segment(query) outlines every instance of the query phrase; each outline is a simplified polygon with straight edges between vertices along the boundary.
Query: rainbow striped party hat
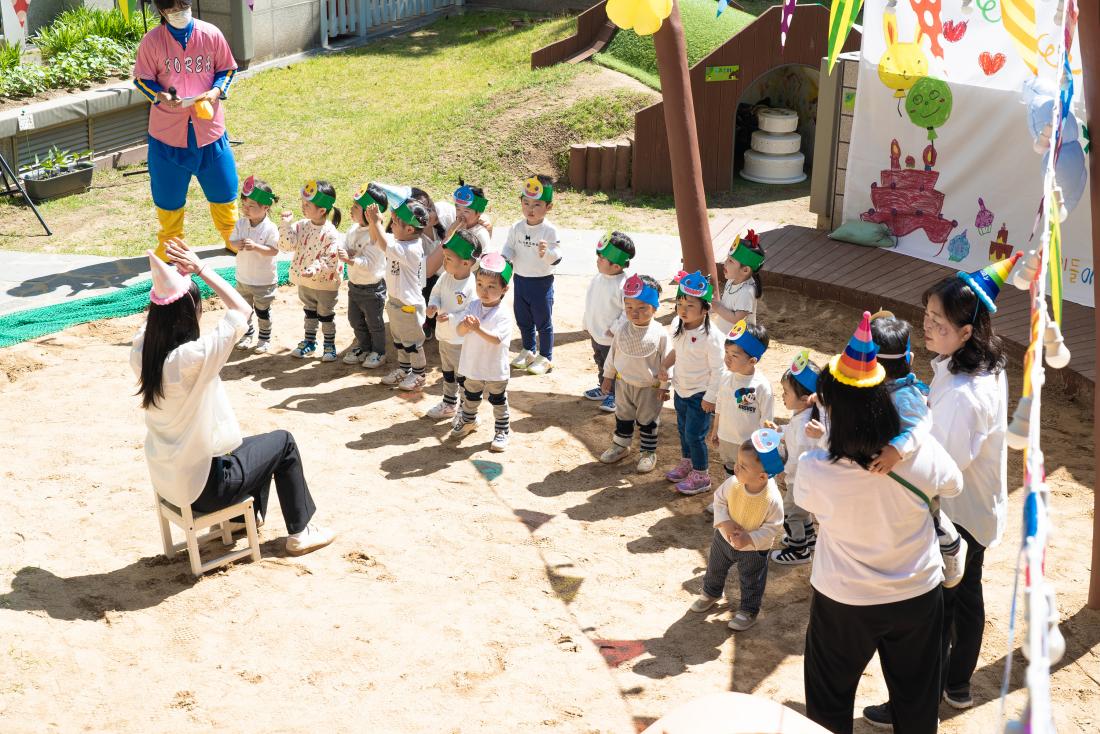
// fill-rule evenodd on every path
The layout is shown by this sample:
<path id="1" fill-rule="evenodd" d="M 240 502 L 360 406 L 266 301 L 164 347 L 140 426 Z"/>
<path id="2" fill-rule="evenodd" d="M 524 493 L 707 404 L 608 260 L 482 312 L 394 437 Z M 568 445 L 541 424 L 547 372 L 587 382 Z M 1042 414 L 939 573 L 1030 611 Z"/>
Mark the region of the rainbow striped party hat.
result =
<path id="1" fill-rule="evenodd" d="M 829 370 L 832 376 L 845 385 L 856 387 L 872 387 L 881 383 L 885 378 L 885 370 L 877 361 L 878 348 L 873 341 L 870 328 L 870 312 L 865 311 L 859 324 L 843 353 L 835 356 L 829 361 Z"/>
<path id="2" fill-rule="evenodd" d="M 995 302 L 1000 290 L 1008 279 L 1013 268 L 1022 255 L 1022 251 L 1017 251 L 1011 257 L 1001 260 L 982 269 L 969 274 L 960 271 L 958 275 L 974 292 L 983 305 L 992 313 L 996 313 L 997 309 Z"/>

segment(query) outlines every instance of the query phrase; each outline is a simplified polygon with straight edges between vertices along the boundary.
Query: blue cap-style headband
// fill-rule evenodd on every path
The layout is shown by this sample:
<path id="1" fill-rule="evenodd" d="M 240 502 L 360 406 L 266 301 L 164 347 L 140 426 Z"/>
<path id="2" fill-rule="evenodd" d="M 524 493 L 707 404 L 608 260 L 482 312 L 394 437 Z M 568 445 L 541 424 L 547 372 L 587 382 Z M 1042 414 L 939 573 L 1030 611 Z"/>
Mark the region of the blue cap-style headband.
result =
<path id="1" fill-rule="evenodd" d="M 743 319 L 736 324 L 726 337 L 726 343 L 736 345 L 752 358 L 760 359 L 768 348 L 754 336 L 747 331 L 747 322 Z"/>
<path id="2" fill-rule="evenodd" d="M 636 274 L 628 278 L 624 285 L 623 293 L 624 297 L 640 300 L 650 305 L 655 309 L 659 309 L 659 295 L 657 291 L 653 286 L 646 283 Z"/>
<path id="3" fill-rule="evenodd" d="M 776 430 L 764 428 L 754 431 L 751 436 L 751 440 L 761 463 L 762 467 L 769 477 L 773 477 L 783 472 L 786 468 L 779 452 L 780 436 Z"/>

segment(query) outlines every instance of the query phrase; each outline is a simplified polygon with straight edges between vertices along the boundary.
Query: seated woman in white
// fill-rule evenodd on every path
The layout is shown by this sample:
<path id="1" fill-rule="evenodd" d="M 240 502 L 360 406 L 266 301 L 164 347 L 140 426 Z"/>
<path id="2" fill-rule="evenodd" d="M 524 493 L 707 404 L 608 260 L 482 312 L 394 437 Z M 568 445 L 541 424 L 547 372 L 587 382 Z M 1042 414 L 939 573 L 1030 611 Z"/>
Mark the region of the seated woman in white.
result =
<path id="1" fill-rule="evenodd" d="M 258 522 L 263 523 L 273 478 L 289 536 L 285 545 L 289 555 L 302 555 L 330 544 L 336 533 L 311 522 L 316 508 L 307 486 L 298 449 L 292 436 L 284 430 L 243 438 L 218 374 L 245 330 L 252 311 L 242 297 L 211 268 L 203 265 L 181 240 L 170 240 L 165 247 L 172 267 L 149 253 L 153 283 L 147 320 L 133 340 L 130 364 L 139 380 L 139 390 L 147 428 L 145 451 L 152 483 L 159 496 L 178 506 L 189 504 L 196 513 L 207 513 L 230 506 L 251 495 Z M 203 300 L 189 275 L 197 273 L 224 302 L 227 312 L 211 333 L 199 334 Z"/>

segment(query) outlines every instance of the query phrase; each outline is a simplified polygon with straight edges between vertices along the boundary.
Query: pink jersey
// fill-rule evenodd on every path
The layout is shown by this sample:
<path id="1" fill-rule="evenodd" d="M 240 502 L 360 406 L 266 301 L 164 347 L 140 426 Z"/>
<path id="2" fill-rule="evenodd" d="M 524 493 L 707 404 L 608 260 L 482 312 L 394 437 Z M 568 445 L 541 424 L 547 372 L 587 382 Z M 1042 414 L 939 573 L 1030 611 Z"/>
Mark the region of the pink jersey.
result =
<path id="1" fill-rule="evenodd" d="M 179 97 L 194 96 L 212 90 L 215 72 L 237 69 L 237 65 L 228 44 L 219 29 L 212 24 L 196 19 L 186 50 L 174 39 L 164 24 L 153 29 L 143 37 L 138 48 L 134 72 L 135 79 L 153 79 L 166 90 L 174 86 Z M 194 107 L 169 108 L 161 104 L 153 105 L 150 112 L 149 134 L 169 146 L 187 148 L 187 119 L 192 121 L 198 146 L 206 146 L 218 140 L 225 133 L 224 114 L 220 101 L 213 103 L 214 115 L 211 120 L 201 120 L 194 112 Z"/>

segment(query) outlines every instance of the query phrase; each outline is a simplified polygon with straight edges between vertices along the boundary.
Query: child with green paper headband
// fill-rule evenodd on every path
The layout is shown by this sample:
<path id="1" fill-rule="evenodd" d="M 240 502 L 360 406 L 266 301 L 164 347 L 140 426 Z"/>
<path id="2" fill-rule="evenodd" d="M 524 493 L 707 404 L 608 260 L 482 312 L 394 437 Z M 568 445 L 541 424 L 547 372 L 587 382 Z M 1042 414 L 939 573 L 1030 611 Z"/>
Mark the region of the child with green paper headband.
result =
<path id="1" fill-rule="evenodd" d="M 715 324 L 723 334 L 728 334 L 735 324 L 742 320 L 751 325 L 756 324 L 757 303 L 763 292 L 763 283 L 759 272 L 765 260 L 765 253 L 754 230 L 750 230 L 743 236 L 739 236 L 735 241 L 723 265 L 726 281 L 719 297 L 713 304 Z"/>
<path id="2" fill-rule="evenodd" d="M 241 214 L 230 236 L 230 243 L 237 250 L 236 267 L 236 289 L 254 309 L 259 323 L 258 343 L 253 322 L 249 320 L 247 332 L 237 344 L 238 349 L 254 349 L 258 353 L 267 353 L 270 349 L 271 327 L 270 307 L 275 297 L 278 281 L 276 259 L 279 249 L 280 229 L 268 217 L 269 209 L 279 200 L 267 183 L 250 175 L 242 186 L 238 210 Z"/>
<path id="3" fill-rule="evenodd" d="M 489 203 L 481 187 L 468 185 L 460 178 L 459 185 L 453 195 L 456 212 L 456 218 L 450 229 L 446 234 L 445 241 L 458 229 L 466 229 L 479 241 L 486 252 L 492 251 L 491 245 L 492 233 L 492 222 L 484 215 Z"/>
<path id="4" fill-rule="evenodd" d="M 613 383 L 611 393 L 604 393 L 602 386 L 603 371 L 616 331 L 625 324 L 623 290 L 627 277 L 625 270 L 636 253 L 635 245 L 630 237 L 622 232 L 615 231 L 605 234 L 597 245 L 596 252 L 597 275 L 590 282 L 586 296 L 584 315 L 584 327 L 590 337 L 594 361 L 597 368 L 597 386 L 582 393 L 584 398 L 600 402 L 600 411 L 616 413 L 616 403 Z"/>
<path id="5" fill-rule="evenodd" d="M 312 356 L 317 352 L 316 333 L 320 323 L 324 338 L 322 362 L 334 362 L 337 358 L 335 343 L 335 307 L 342 281 L 342 268 L 338 256 L 338 248 L 343 241 L 338 229 L 342 216 L 340 210 L 335 207 L 336 195 L 334 187 L 325 180 L 310 180 L 301 190 L 302 219 L 292 223 L 293 213 L 286 209 L 281 214 L 279 250 L 294 252 L 290 270 L 290 283 L 297 285 L 304 312 L 304 338 L 290 354 L 300 359 Z"/>

